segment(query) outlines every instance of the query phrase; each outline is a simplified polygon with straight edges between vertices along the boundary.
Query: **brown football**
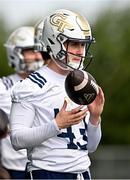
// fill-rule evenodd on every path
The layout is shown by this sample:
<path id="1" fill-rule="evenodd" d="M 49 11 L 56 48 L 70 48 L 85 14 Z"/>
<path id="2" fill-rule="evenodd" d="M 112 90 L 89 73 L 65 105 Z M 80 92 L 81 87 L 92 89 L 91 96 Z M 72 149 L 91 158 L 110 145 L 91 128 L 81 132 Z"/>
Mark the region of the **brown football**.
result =
<path id="1" fill-rule="evenodd" d="M 95 99 L 99 91 L 99 89 L 95 79 L 91 74 L 85 71 L 81 70 L 73 70 L 75 71 L 71 71 L 67 76 L 65 80 L 65 89 L 67 94 L 71 100 L 77 104 L 82 105 L 87 105 L 93 102 Z"/>

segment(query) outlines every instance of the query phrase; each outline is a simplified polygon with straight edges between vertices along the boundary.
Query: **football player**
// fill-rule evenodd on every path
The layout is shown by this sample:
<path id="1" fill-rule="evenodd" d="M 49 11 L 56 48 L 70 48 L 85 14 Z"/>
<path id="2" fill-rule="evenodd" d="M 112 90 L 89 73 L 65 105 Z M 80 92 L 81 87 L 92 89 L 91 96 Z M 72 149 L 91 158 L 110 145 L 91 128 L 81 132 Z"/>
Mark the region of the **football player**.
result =
<path id="1" fill-rule="evenodd" d="M 89 167 L 91 163 L 88 154 L 90 152 L 94 152 L 99 144 L 101 137 L 101 116 L 104 105 L 104 94 L 101 88 L 99 86 L 99 92 L 95 100 L 89 106 L 80 106 L 69 99 L 65 91 L 64 84 L 67 74 L 74 69 L 82 69 L 84 61 L 87 57 L 89 48 L 93 40 L 90 27 L 88 22 L 84 17 L 77 13 L 64 9 L 60 9 L 51 14 L 44 19 L 44 26 L 42 32 L 42 36 L 41 40 L 45 46 L 48 54 L 43 54 L 44 58 L 49 57 L 50 63 L 46 66 L 44 66 L 32 74 L 27 78 L 21 82 L 19 82 L 13 87 L 12 94 L 11 127 L 11 138 L 13 147 L 17 150 L 27 148 L 29 162 L 28 169 L 33 179 L 76 179 L 80 178 L 89 179 L 91 178 L 89 170 Z"/>
<path id="2" fill-rule="evenodd" d="M 9 37 L 5 45 L 7 51 L 8 61 L 9 65 L 14 68 L 16 73 L 1 78 L 0 81 L 1 90 L 0 95 L 0 108 L 5 111 L 8 116 L 9 116 L 11 105 L 11 97 L 10 95 L 12 86 L 17 82 L 17 81 L 22 80 L 28 76 L 28 75 L 42 66 L 44 62 L 40 53 L 34 51 L 34 27 L 30 26 L 24 26 L 15 30 Z M 11 143 L 10 138 L 8 135 L 6 138 L 2 139 L 1 143 L 2 159 L 2 163 L 3 167 L 7 169 L 12 179 L 25 179 L 25 170 L 27 159 L 26 150 L 15 151 L 12 146 Z"/>

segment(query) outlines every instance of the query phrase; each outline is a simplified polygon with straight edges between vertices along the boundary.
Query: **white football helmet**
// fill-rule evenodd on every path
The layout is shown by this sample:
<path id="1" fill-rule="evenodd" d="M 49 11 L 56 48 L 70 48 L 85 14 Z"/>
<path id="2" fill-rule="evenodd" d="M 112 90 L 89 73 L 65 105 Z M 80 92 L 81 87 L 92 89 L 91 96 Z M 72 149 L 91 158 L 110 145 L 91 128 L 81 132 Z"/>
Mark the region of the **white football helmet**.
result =
<path id="1" fill-rule="evenodd" d="M 34 27 L 34 49 L 39 52 L 39 51 L 43 52 L 41 51 L 46 51 L 45 45 L 44 44 L 41 40 L 43 27 L 44 25 L 44 19 L 42 19 L 39 21 L 38 22 Z"/>
<path id="2" fill-rule="evenodd" d="M 29 63 L 31 64 L 27 66 L 25 62 L 24 61 L 24 57 L 22 53 L 23 50 L 34 49 L 34 27 L 30 26 L 24 26 L 15 30 L 9 37 L 7 41 L 4 45 L 5 46 L 7 50 L 8 62 L 9 66 L 15 68 L 16 72 L 33 71 L 34 71 L 39 68 L 43 65 L 43 61 L 42 60 L 38 60 L 40 61 Z"/>
<path id="3" fill-rule="evenodd" d="M 56 61 L 63 69 L 71 69 L 69 70 L 76 69 L 83 69 L 83 62 L 89 53 L 88 51 L 91 44 L 94 40 L 94 38 L 92 38 L 91 29 L 89 24 L 85 18 L 79 14 L 68 10 L 62 9 L 58 10 L 55 11 L 55 12 L 48 16 L 44 19 L 44 24 L 41 41 L 45 44 L 47 50 L 52 59 Z M 64 44 L 67 40 L 67 42 L 71 41 L 78 42 L 82 42 L 86 44 L 84 51 L 84 55 L 81 57 L 81 61 L 77 63 L 73 62 L 68 59 L 68 54 L 72 53 L 68 53 L 66 48 L 65 48 Z"/>

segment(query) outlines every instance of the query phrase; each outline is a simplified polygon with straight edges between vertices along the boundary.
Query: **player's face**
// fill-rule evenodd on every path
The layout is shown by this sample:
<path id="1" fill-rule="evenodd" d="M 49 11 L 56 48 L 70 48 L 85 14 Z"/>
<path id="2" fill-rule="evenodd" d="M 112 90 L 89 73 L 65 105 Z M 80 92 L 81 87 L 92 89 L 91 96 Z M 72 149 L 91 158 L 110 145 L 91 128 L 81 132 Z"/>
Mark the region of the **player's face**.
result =
<path id="1" fill-rule="evenodd" d="M 40 52 L 36 52 L 32 49 L 26 49 L 28 50 L 24 50 L 22 53 L 24 58 L 23 68 L 24 66 L 24 71 L 27 72 L 31 72 L 35 71 L 41 67 L 42 67 L 42 66 L 44 63 L 44 61 Z"/>
<path id="2" fill-rule="evenodd" d="M 83 56 L 85 47 L 85 43 L 77 42 L 71 42 L 71 40 L 68 44 L 68 51 L 67 49 L 68 53 L 73 54 L 73 60 L 75 61 L 79 61 L 80 58 L 77 56 Z"/>
<path id="3" fill-rule="evenodd" d="M 25 50 L 23 51 L 24 61 L 26 63 L 32 63 L 33 62 L 42 60 L 42 56 L 40 52 L 36 52 L 33 50 Z"/>
<path id="4" fill-rule="evenodd" d="M 74 64 L 75 68 L 79 67 L 80 61 L 81 63 L 82 58 L 85 54 L 85 48 L 86 44 L 82 42 L 70 41 L 68 43 L 67 41 L 64 45 L 67 51 L 67 59 L 69 63 L 70 64 Z"/>

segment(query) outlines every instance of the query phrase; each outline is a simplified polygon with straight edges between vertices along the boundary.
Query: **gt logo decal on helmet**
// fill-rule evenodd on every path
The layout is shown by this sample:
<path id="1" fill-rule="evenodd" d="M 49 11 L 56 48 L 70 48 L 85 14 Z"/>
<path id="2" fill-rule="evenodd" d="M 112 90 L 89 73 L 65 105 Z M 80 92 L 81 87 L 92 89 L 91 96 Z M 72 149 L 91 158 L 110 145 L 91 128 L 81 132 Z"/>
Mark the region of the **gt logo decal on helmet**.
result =
<path id="1" fill-rule="evenodd" d="M 50 23 L 58 28 L 57 30 L 62 33 L 63 33 L 65 28 L 69 30 L 73 29 L 73 25 L 68 22 L 67 15 L 63 15 L 63 14 L 58 13 L 53 15 L 52 16 L 50 19 Z"/>
<path id="2" fill-rule="evenodd" d="M 84 36 L 89 36 L 91 32 L 90 31 L 90 27 L 88 23 L 84 17 L 79 14 L 76 13 L 77 17 L 77 22 L 84 34 Z"/>

